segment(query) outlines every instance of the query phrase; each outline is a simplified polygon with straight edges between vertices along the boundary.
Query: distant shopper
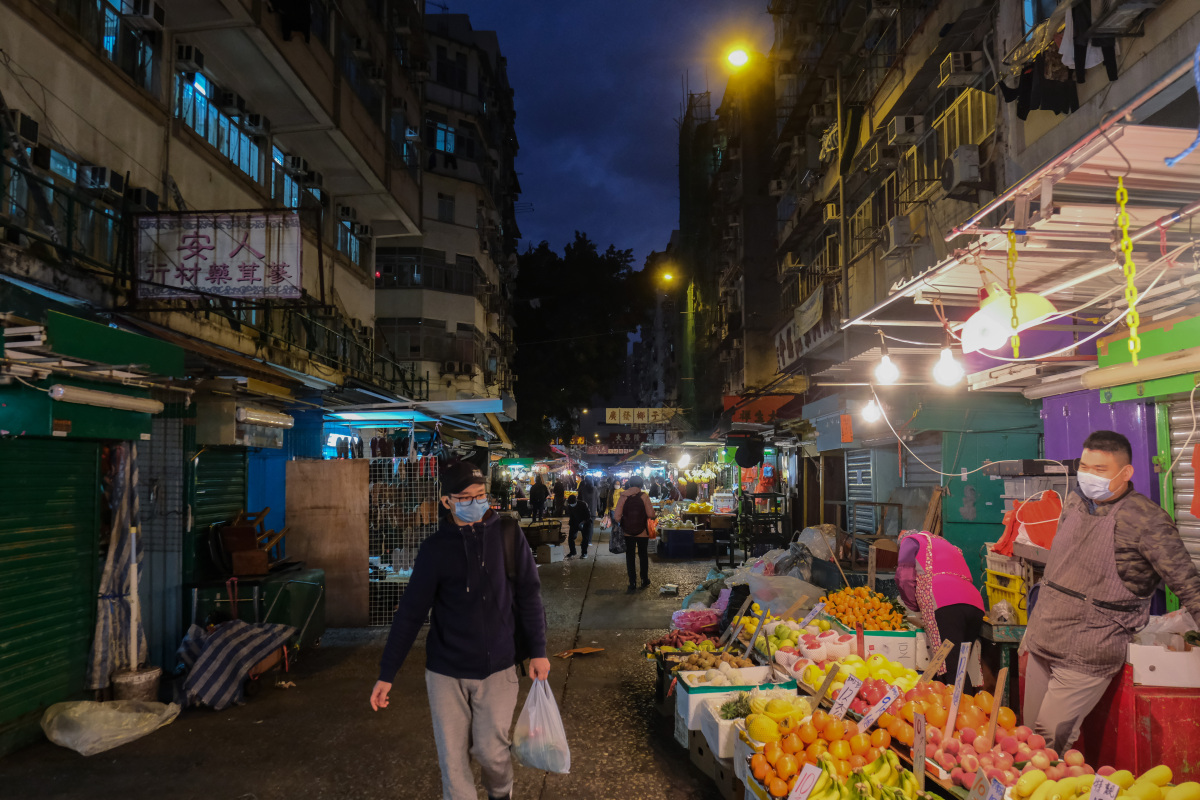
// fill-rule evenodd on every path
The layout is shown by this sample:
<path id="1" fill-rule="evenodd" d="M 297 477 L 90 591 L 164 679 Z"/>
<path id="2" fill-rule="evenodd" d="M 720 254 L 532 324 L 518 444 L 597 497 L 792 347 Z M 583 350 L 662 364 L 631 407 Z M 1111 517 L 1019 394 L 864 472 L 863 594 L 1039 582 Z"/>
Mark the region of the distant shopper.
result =
<path id="1" fill-rule="evenodd" d="M 550 493 L 541 475 L 537 475 L 530 492 L 531 522 L 537 522 L 544 518 L 546 503 Z"/>
<path id="2" fill-rule="evenodd" d="M 565 514 L 565 486 L 563 482 L 560 478 L 556 478 L 553 485 L 553 510 L 552 515 L 559 518 Z"/>
<path id="3" fill-rule="evenodd" d="M 627 541 L 626 558 L 629 583 L 628 591 L 633 593 L 636 589 L 635 553 L 640 564 L 641 578 L 641 588 L 649 588 L 648 564 L 649 520 L 657 517 L 648 496 L 641 490 L 644 484 L 642 477 L 632 477 L 629 482 L 629 488 L 622 492 L 617 502 L 614 518 L 620 524 Z"/>
<path id="4" fill-rule="evenodd" d="M 516 547 L 511 557 L 516 575 L 510 581 L 505 568 L 503 518 L 489 508 L 482 471 L 467 462 L 451 465 L 443 475 L 441 504 L 449 517 L 420 547 L 411 579 L 401 597 L 381 660 L 379 678 L 369 698 L 374 711 L 388 706 L 390 689 L 428 615 L 432 614 L 426 642 L 426 682 L 445 800 L 477 797 L 470 757 L 480 764 L 484 788 L 491 799 L 509 799 L 514 781 L 509 739 L 518 692 L 515 637 L 519 626 L 530 652 L 529 673 L 534 680 L 547 678 L 551 666 L 545 655 L 545 621 L 537 569 L 529 547 Z M 402 725 L 409 727 L 408 709 L 402 709 Z"/>
<path id="5" fill-rule="evenodd" d="M 590 477 L 585 477 L 581 482 L 579 494 L 586 504 L 594 519 L 598 515 L 599 505 L 599 491 L 596 480 Z"/>
<path id="6" fill-rule="evenodd" d="M 946 684 L 955 680 L 962 643 L 978 641 L 984 614 L 983 598 L 975 585 L 962 551 L 942 537 L 921 530 L 904 536 L 900 540 L 896 577 L 902 602 L 910 609 L 921 612 L 932 651 L 939 648 L 943 640 L 955 644 L 938 673 L 944 674 Z M 969 675 L 965 684 L 968 692 L 972 691 Z"/>
<path id="7" fill-rule="evenodd" d="M 661 497 L 662 489 L 658 476 L 651 477 L 651 485 L 649 489 L 649 494 L 650 498 L 655 499 Z"/>
<path id="8" fill-rule="evenodd" d="M 578 495 L 573 495 L 568 502 L 569 531 L 568 540 L 569 550 L 567 558 L 572 558 L 576 555 L 575 538 L 578 532 L 581 537 L 581 556 L 586 559 L 592 534 L 592 517 L 590 506 Z"/>

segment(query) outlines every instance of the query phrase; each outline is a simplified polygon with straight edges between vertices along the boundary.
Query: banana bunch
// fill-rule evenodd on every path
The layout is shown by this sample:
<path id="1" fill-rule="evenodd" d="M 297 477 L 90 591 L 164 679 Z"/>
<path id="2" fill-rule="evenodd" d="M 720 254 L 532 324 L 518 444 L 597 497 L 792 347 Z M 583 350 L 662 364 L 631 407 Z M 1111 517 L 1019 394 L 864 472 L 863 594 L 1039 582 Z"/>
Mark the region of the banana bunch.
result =
<path id="1" fill-rule="evenodd" d="M 699 644 L 691 641 L 684 642 L 680 650 L 685 653 L 700 652 L 716 652 L 715 644 L 711 640 L 707 640 Z M 666 651 L 668 648 L 660 648 L 660 651 Z"/>
<path id="2" fill-rule="evenodd" d="M 915 776 L 902 766 L 896 753 L 890 749 L 885 751 L 872 763 L 854 771 L 845 782 L 837 775 L 836 766 L 831 756 L 823 755 L 819 761 L 822 773 L 809 796 L 809 800 L 927 800 L 930 796 L 920 791 Z"/>

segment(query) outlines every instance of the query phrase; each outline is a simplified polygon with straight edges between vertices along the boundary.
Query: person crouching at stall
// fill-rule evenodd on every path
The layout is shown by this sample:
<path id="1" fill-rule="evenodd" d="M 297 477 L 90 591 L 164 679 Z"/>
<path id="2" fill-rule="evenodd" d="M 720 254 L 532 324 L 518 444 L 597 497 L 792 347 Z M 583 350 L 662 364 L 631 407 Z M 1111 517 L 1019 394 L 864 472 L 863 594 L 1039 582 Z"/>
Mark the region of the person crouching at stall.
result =
<path id="1" fill-rule="evenodd" d="M 978 641 L 984 615 L 983 598 L 973 582 L 971 574 L 961 550 L 943 538 L 924 531 L 908 533 L 900 539 L 896 577 L 902 602 L 910 609 L 921 612 L 931 652 L 935 652 L 945 640 L 955 644 L 938 673 L 945 683 L 953 683 L 956 677 L 962 643 Z M 963 690 L 972 693 L 971 680 L 966 676 Z"/>
<path id="2" fill-rule="evenodd" d="M 1113 677 L 1122 669 L 1134 634 L 1148 623 L 1151 596 L 1164 580 L 1194 618 L 1200 619 L 1200 577 L 1170 515 L 1153 500 L 1133 490 L 1132 448 L 1127 438 L 1116 431 L 1095 431 L 1083 442 L 1075 489 L 1068 494 L 1021 648 L 1029 654 L 1025 670 L 1024 721 L 1061 753 L 1078 739 L 1080 725 L 1106 691 Z"/>

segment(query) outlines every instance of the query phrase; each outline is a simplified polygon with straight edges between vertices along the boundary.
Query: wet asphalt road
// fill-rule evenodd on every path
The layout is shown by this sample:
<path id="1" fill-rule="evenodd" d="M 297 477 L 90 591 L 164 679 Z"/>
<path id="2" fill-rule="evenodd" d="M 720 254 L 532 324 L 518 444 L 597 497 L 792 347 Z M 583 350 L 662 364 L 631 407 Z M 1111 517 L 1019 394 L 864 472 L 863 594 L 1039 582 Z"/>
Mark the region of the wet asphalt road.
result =
<path id="1" fill-rule="evenodd" d="M 172 724 L 136 742 L 89 758 L 44 742 L 0 760 L 0 798 L 168 798 L 172 800 L 297 800 L 301 798 L 441 798 L 440 781 L 425 690 L 423 641 L 419 641 L 397 677 L 388 709 L 375 714 L 368 705 L 386 630 L 334 630 L 292 670 L 293 689 L 265 688 L 245 705 L 221 712 L 187 710 Z M 546 774 L 517 766 L 513 800 L 572 798 L 702 800 L 719 798 L 715 785 L 690 764 L 686 751 L 673 743 L 673 719 L 659 715 L 653 705 L 654 669 L 639 653 L 645 640 L 665 633 L 681 598 L 658 596 L 660 584 L 678 583 L 682 597 L 702 581 L 713 561 L 666 562 L 651 556 L 651 588 L 627 596 L 624 556 L 611 556 L 603 542 L 586 559 L 539 566 L 548 618 L 550 654 L 581 646 L 604 647 L 605 652 L 566 660 L 552 658 L 551 686 L 560 706 L 571 747 L 572 767 L 569 775 Z M 518 712 L 530 683 L 524 678 Z"/>

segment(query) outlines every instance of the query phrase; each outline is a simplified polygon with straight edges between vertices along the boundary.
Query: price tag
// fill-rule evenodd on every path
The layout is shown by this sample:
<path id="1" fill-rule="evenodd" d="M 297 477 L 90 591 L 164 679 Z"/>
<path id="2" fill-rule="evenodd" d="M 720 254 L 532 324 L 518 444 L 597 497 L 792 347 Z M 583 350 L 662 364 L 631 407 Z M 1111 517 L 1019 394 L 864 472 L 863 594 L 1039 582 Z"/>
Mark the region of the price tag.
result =
<path id="1" fill-rule="evenodd" d="M 818 603 L 800 623 L 800 627 L 803 628 L 810 624 L 815 617 L 824 611 L 825 603 Z"/>
<path id="2" fill-rule="evenodd" d="M 989 782 L 988 791 L 986 796 L 986 800 L 1003 800 L 1005 793 L 1005 787 L 998 779 L 992 778 Z"/>
<path id="3" fill-rule="evenodd" d="M 894 685 L 889 687 L 888 691 L 882 699 L 864 715 L 858 726 L 860 732 L 869 730 L 890 705 L 898 699 L 902 693 L 900 687 Z"/>
<path id="4" fill-rule="evenodd" d="M 765 621 L 767 611 L 764 607 L 758 616 L 756 625 L 753 634 L 750 638 L 743 655 L 744 658 L 749 658 L 751 652 L 754 648 L 759 637 Z M 767 653 L 769 663 L 769 652 Z"/>
<path id="5" fill-rule="evenodd" d="M 815 765 L 806 763 L 799 774 L 793 787 L 787 798 L 789 800 L 806 800 L 812 792 L 822 773 L 821 768 Z"/>
<path id="6" fill-rule="evenodd" d="M 829 713 L 830 716 L 836 719 L 843 719 L 851 703 L 856 696 L 864 681 L 856 676 L 851 675 L 846 678 L 843 688 L 839 693 Z"/>
<path id="7" fill-rule="evenodd" d="M 819 703 L 827 694 L 831 686 L 835 681 L 841 670 L 840 666 L 837 666 L 827 675 L 824 681 L 817 691 L 813 696 Z"/>
<path id="8" fill-rule="evenodd" d="M 955 728 L 957 714 L 962 695 L 963 687 L 972 643 L 968 641 L 963 643 L 959 660 L 952 700 L 943 734 L 943 741 L 947 741 L 951 738 Z"/>
<path id="9" fill-rule="evenodd" d="M 990 787 L 990 781 L 981 767 L 977 772 L 976 778 L 968 795 L 967 800 L 986 800 L 988 796 Z"/>
<path id="10" fill-rule="evenodd" d="M 940 647 L 933 655 L 927 667 L 921 676 L 919 682 L 928 682 L 949 655 L 953 648 L 953 643 L 949 641 L 943 641 Z"/>
<path id="11" fill-rule="evenodd" d="M 914 772 L 920 792 L 925 790 L 926 746 L 926 722 L 924 713 L 916 713 L 914 717 L 914 743 L 912 749 Z"/>
<path id="12" fill-rule="evenodd" d="M 1121 787 L 1104 777 L 1096 776 L 1092 784 L 1089 800 L 1116 800 Z"/>

